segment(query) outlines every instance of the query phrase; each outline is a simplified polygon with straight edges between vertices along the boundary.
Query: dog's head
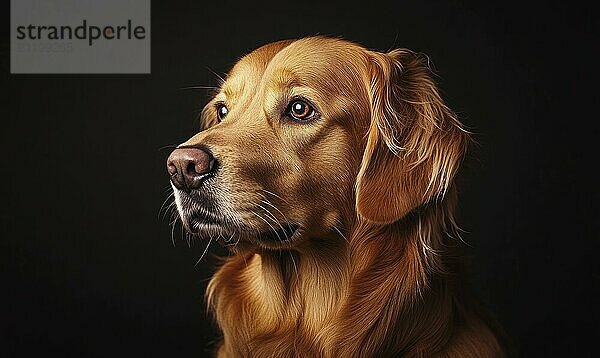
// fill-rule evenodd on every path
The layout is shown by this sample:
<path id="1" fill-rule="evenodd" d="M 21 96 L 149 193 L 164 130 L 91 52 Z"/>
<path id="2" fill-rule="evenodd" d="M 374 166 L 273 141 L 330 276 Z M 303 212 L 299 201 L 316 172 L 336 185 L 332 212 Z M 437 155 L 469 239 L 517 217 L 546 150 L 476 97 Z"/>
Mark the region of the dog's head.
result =
<path id="1" fill-rule="evenodd" d="M 317 37 L 291 41 L 281 41 L 264 46 L 243 57 L 232 69 L 215 97 L 206 105 L 201 116 L 202 130 L 172 152 L 167 164 L 181 220 L 189 231 L 215 238 L 230 239 L 265 248 L 291 247 L 308 238 L 339 237 L 340 227 L 355 219 L 385 224 L 397 221 L 419 206 L 437 199 L 444 194 L 453 179 L 465 149 L 467 137 L 460 124 L 441 99 L 431 76 L 425 57 L 406 50 L 378 53 L 339 39 Z"/>

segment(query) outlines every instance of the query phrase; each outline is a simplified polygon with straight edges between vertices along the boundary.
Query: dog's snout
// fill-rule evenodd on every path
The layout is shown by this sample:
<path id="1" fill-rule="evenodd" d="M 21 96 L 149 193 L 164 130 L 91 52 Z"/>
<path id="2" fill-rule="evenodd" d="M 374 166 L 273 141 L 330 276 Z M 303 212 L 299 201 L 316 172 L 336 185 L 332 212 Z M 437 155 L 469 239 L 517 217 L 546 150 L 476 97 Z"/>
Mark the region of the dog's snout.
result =
<path id="1" fill-rule="evenodd" d="M 186 190 L 196 189 L 200 187 L 204 178 L 215 169 L 215 159 L 210 153 L 202 149 L 194 147 L 188 147 L 184 148 L 177 148 L 170 154 L 167 160 L 167 170 L 174 186 L 179 189 Z"/>

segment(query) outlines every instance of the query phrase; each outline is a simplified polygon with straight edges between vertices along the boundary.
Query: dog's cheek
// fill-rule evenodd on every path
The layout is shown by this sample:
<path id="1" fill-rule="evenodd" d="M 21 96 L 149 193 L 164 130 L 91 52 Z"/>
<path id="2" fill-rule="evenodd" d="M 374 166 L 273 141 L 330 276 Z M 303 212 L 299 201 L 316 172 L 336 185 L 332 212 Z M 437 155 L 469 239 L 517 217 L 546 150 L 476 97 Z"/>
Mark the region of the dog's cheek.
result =
<path id="1" fill-rule="evenodd" d="M 336 212 L 346 209 L 340 206 L 350 202 L 354 179 L 351 173 L 351 164 L 350 151 L 347 137 L 343 131 L 333 129 L 310 147 L 305 149 L 304 168 L 301 178 L 301 196 L 304 200 L 304 205 L 314 215 L 318 215 L 321 219 L 331 212 Z"/>

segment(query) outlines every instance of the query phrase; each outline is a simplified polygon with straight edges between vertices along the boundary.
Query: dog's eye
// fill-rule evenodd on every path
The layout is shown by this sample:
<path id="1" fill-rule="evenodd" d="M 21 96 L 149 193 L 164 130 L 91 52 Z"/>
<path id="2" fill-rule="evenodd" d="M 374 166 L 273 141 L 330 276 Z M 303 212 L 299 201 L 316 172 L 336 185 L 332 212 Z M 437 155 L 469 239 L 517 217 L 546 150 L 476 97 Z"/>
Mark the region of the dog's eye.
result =
<path id="1" fill-rule="evenodd" d="M 288 115 L 292 120 L 303 122 L 309 120 L 313 118 L 315 114 L 315 110 L 311 105 L 306 102 L 302 100 L 295 100 L 291 102 L 286 111 L 286 115 Z"/>
<path id="2" fill-rule="evenodd" d="M 227 107 L 223 104 L 218 104 L 217 107 L 217 116 L 219 120 L 221 120 L 227 115 L 228 111 Z"/>

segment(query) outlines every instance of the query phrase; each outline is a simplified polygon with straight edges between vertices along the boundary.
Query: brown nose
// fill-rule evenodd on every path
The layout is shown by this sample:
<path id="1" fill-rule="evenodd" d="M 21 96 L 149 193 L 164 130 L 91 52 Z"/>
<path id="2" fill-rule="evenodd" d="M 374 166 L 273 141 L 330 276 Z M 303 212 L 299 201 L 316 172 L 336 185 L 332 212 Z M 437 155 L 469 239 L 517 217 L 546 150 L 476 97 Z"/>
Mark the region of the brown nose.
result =
<path id="1" fill-rule="evenodd" d="M 203 181 L 215 168 L 215 161 L 212 155 L 206 151 L 202 149 L 194 147 L 176 148 L 169 156 L 167 160 L 167 170 L 170 176 L 171 181 L 176 188 L 187 191 L 199 188 Z"/>

